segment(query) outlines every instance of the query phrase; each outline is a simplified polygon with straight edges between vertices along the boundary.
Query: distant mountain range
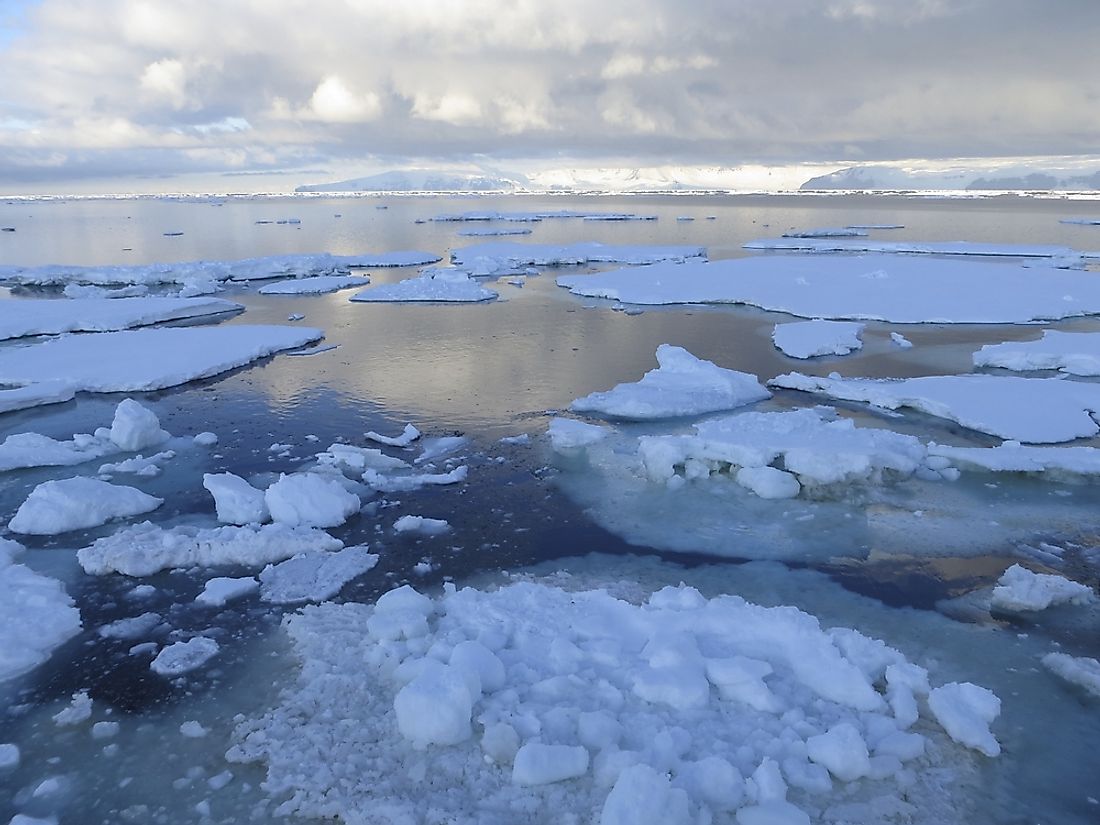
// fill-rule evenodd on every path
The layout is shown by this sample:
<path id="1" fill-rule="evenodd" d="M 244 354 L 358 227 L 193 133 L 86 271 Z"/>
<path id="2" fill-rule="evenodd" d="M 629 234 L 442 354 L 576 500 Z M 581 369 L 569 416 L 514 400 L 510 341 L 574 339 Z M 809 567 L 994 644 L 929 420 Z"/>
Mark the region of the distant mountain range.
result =
<path id="1" fill-rule="evenodd" d="M 871 190 L 906 191 L 910 190 L 1023 191 L 1048 191 L 1052 190 L 1083 191 L 1100 190 L 1100 171 L 1086 173 L 1070 170 L 1035 171 L 1026 168 L 1004 169 L 997 174 L 977 168 L 955 168 L 943 170 L 921 169 L 883 165 L 866 165 L 850 167 L 809 179 L 799 187 L 800 191 L 843 190 Z"/>
<path id="2" fill-rule="evenodd" d="M 492 175 L 480 172 L 454 172 L 426 169 L 407 169 L 390 171 L 365 177 L 330 183 L 299 186 L 294 192 L 404 192 L 499 191 L 510 192 L 527 188 L 526 180 L 521 176 Z"/>

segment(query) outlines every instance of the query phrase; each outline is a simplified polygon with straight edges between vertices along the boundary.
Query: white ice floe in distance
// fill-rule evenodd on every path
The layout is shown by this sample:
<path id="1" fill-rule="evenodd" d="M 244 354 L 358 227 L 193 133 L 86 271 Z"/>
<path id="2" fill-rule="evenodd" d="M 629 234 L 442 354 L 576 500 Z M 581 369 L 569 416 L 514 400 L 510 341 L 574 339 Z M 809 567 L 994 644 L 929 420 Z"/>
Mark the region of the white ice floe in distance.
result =
<path id="1" fill-rule="evenodd" d="M 680 262 L 705 258 L 706 248 L 698 246 L 652 246 L 606 245 L 594 242 L 585 242 L 565 245 L 529 244 L 514 242 L 488 242 L 452 250 L 452 263 L 476 274 L 486 275 L 522 271 L 528 267 L 576 266 L 591 263 L 618 263 L 630 265 L 643 265 L 661 262 Z"/>
<path id="2" fill-rule="evenodd" d="M 556 283 L 578 295 L 645 305 L 704 303 L 745 304 L 807 318 L 878 320 L 900 323 L 1021 323 L 1100 313 L 1100 282 L 1089 272 L 1050 270 L 1037 277 L 1035 270 L 1009 263 L 935 259 L 884 255 L 848 256 L 799 255 L 795 256 L 763 256 L 621 269 L 591 274 L 559 276 Z"/>
<path id="3" fill-rule="evenodd" d="M 608 418 L 631 420 L 649 420 L 697 415 L 744 406 L 771 396 L 753 375 L 719 367 L 711 362 L 697 358 L 684 348 L 662 343 L 655 352 L 659 367 L 649 371 L 637 382 L 620 384 L 606 392 L 596 392 L 572 402 L 570 409 L 576 412 L 589 413 Z"/>
<path id="4" fill-rule="evenodd" d="M 280 799 L 279 813 L 343 818 L 367 806 L 411 823 L 429 817 L 509 823 L 520 809 L 526 822 L 560 822 L 564 812 L 603 825 L 686 825 L 700 822 L 805 823 L 858 788 L 865 797 L 894 801 L 944 767 L 925 757 L 925 743 L 934 740 L 939 759 L 972 760 L 932 723 L 939 718 L 949 737 L 990 754 L 999 747 L 990 729 L 1000 701 L 990 692 L 967 682 L 932 689 L 926 671 L 891 647 L 848 628 L 823 629 L 816 618 L 793 607 L 762 607 L 730 594 L 709 599 L 688 586 L 663 588 L 636 605 L 601 590 L 574 591 L 539 582 L 519 582 L 488 591 L 448 588 L 433 600 L 406 586 L 383 595 L 374 606 L 355 603 L 312 606 L 283 620 L 302 665 L 297 683 L 283 693 L 280 705 L 237 726 L 230 761 L 266 763 L 266 787 Z M 923 699 L 937 697 L 931 718 Z"/>
<path id="5" fill-rule="evenodd" d="M 415 515 L 405 515 L 396 520 L 393 526 L 394 532 L 405 534 L 415 534 L 432 536 L 448 532 L 451 528 L 449 522 L 443 519 L 438 519 Z"/>
<path id="6" fill-rule="evenodd" d="M 36 572 L 15 560 L 23 549 L 17 542 L 0 538 L 0 604 L 0 682 L 16 677 L 46 661 L 52 650 L 79 632 L 81 628 L 81 615 L 60 581 Z"/>
<path id="7" fill-rule="evenodd" d="M 787 356 L 802 359 L 828 355 L 845 355 L 862 348 L 861 336 L 865 325 L 857 322 L 833 321 L 818 319 L 806 321 L 777 324 L 773 330 L 772 339 L 775 346 Z"/>
<path id="8" fill-rule="evenodd" d="M 250 325 L 228 325 L 214 327 L 163 328 L 69 336 L 33 345 L 7 348 L 0 352 L 0 384 L 15 385 L 14 389 L 0 389 L 0 410 L 13 408 L 11 404 L 49 403 L 70 399 L 75 392 L 128 392 L 156 390 L 223 373 L 284 350 L 305 346 L 324 337 L 322 330 L 305 327 Z"/>
<path id="9" fill-rule="evenodd" d="M 332 598 L 349 582 L 375 567 L 379 558 L 377 554 L 369 553 L 367 546 L 354 546 L 331 552 L 313 552 L 300 554 L 279 563 L 266 567 L 259 575 L 261 600 L 277 604 L 289 604 L 324 601 Z"/>
<path id="10" fill-rule="evenodd" d="M 293 526 L 318 527 L 337 527 L 361 509 L 361 503 L 358 497 L 346 489 L 338 481 L 318 473 L 299 473 L 290 475 L 281 474 L 279 480 L 267 488 L 264 494 L 265 503 L 273 521 Z"/>
<path id="11" fill-rule="evenodd" d="M 163 499 L 149 495 L 135 488 L 84 477 L 75 477 L 44 482 L 35 487 L 8 523 L 8 529 L 17 533 L 40 535 L 53 535 L 70 531 L 100 526 L 114 519 L 126 518 L 152 511 L 163 503 Z"/>
<path id="12" fill-rule="evenodd" d="M 344 289 L 368 286 L 370 278 L 366 276 L 349 275 L 345 276 L 335 275 L 333 276 L 317 276 L 286 280 L 264 286 L 259 289 L 259 294 L 270 295 L 307 295 L 329 293 Z"/>
<path id="13" fill-rule="evenodd" d="M 162 570 L 198 567 L 236 566 L 259 568 L 304 552 L 339 550 L 344 544 L 319 529 L 278 524 L 218 527 L 207 529 L 183 526 L 165 529 L 147 521 L 121 530 L 77 551 L 77 559 L 87 574 L 104 575 L 115 572 L 134 577 L 150 576 Z"/>
<path id="14" fill-rule="evenodd" d="M 1046 655 L 1041 660 L 1044 666 L 1054 674 L 1068 683 L 1082 688 L 1094 697 L 1100 698 L 1100 661 L 1094 658 L 1086 657 L 1074 657 L 1067 654 L 1054 652 Z"/>
<path id="15" fill-rule="evenodd" d="M 1015 371 L 1056 370 L 1078 376 L 1100 376 L 1100 333 L 1076 333 L 1051 330 L 1044 330 L 1041 339 L 1025 342 L 1009 342 L 984 346 L 973 355 L 973 364 L 978 367 L 997 367 Z"/>
<path id="16" fill-rule="evenodd" d="M 207 473 L 203 475 L 203 487 L 209 491 L 214 498 L 218 521 L 223 523 L 241 525 L 253 523 L 260 524 L 269 520 L 270 516 L 264 491 L 252 486 L 248 481 L 232 473 L 225 472 L 216 474 Z"/>
<path id="17" fill-rule="evenodd" d="M 1044 610 L 1051 606 L 1062 604 L 1084 604 L 1094 601 L 1095 597 L 1091 588 L 1058 575 L 1036 573 L 1015 563 L 1005 571 L 992 591 L 991 606 L 996 609 L 1011 612 L 1031 612 Z"/>
<path id="18" fill-rule="evenodd" d="M 532 233 L 532 229 L 519 227 L 470 227 L 459 230 L 456 234 L 465 237 L 487 237 L 528 235 Z"/>
<path id="19" fill-rule="evenodd" d="M 0 317 L 0 340 L 29 336 L 50 335 L 72 332 L 98 332 L 115 331 L 161 323 L 167 321 L 210 316 L 242 311 L 244 307 L 240 304 L 220 299 L 151 297 L 135 297 L 112 299 L 23 299 L 4 303 L 5 311 Z"/>
<path id="20" fill-rule="evenodd" d="M 912 408 L 930 415 L 952 420 L 968 428 L 1007 439 L 1029 443 L 1054 443 L 1092 436 L 1100 430 L 1091 413 L 1100 413 L 1100 385 L 1057 379 L 1033 379 L 1010 376 L 969 375 L 929 376 L 905 379 L 879 379 L 845 378 L 834 375 L 826 378 L 791 373 L 771 379 L 768 386 L 825 395 L 838 400 L 865 402 L 884 409 Z"/>
<path id="21" fill-rule="evenodd" d="M 896 332 L 890 332 L 890 341 L 897 347 L 901 349 L 907 349 L 912 348 L 913 345 L 911 341 L 901 334 Z"/>
<path id="22" fill-rule="evenodd" d="M 959 241 L 939 242 L 860 240 L 844 238 L 836 240 L 812 236 L 786 235 L 779 239 L 764 239 L 751 241 L 743 245 L 744 249 L 770 251 L 843 252 L 852 253 L 905 254 L 909 255 L 918 254 L 960 256 L 983 256 L 1029 258 L 1056 258 L 1076 256 L 1080 254 L 1067 247 L 1048 245 L 987 243 Z"/>
<path id="23" fill-rule="evenodd" d="M 807 230 L 799 230 L 783 233 L 782 238 L 803 239 L 826 238 L 847 238 L 864 237 L 868 234 L 865 230 L 854 227 L 840 227 L 838 228 L 819 228 Z"/>
<path id="24" fill-rule="evenodd" d="M 159 675 L 170 677 L 182 675 L 201 668 L 219 652 L 219 644 L 213 639 L 202 636 L 197 636 L 185 641 L 177 642 L 163 648 L 150 663 L 150 669 Z"/>
<path id="25" fill-rule="evenodd" d="M 429 302 L 452 303 L 477 303 L 494 300 L 498 297 L 498 293 L 479 284 L 465 271 L 460 269 L 436 268 L 425 270 L 420 276 L 368 288 L 353 295 L 350 300 L 354 302 Z"/>

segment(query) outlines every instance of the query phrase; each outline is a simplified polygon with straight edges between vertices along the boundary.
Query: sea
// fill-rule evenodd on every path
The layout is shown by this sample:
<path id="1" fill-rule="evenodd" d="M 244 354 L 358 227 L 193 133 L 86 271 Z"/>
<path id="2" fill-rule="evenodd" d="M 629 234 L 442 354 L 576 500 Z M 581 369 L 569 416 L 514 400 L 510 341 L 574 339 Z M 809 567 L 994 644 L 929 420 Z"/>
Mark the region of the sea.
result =
<path id="1" fill-rule="evenodd" d="M 1065 607 L 1019 616 L 991 615 L 978 598 L 1016 561 L 1097 587 L 1100 569 L 1100 486 L 1078 481 L 968 474 L 955 483 L 907 482 L 803 504 L 735 500 L 708 492 L 670 502 L 662 490 L 618 486 L 613 473 L 549 449 L 547 423 L 578 397 L 642 377 L 661 343 L 682 346 L 698 357 L 767 379 L 795 369 L 813 375 L 904 377 L 972 372 L 971 354 L 984 344 L 1037 338 L 1039 325 L 867 324 L 861 351 L 796 363 L 771 345 L 772 329 L 792 317 L 745 306 L 634 307 L 575 296 L 556 285 L 554 277 L 613 266 L 542 268 L 519 283 L 488 281 L 500 299 L 470 305 L 350 303 L 348 290 L 319 296 L 260 296 L 256 283 L 233 284 L 219 294 L 247 308 L 223 324 L 301 324 L 323 328 L 328 350 L 306 357 L 276 356 L 217 377 L 137 396 L 175 436 L 211 431 L 220 437 L 215 451 L 181 455 L 141 488 L 167 500 L 150 518 L 156 523 L 213 525 L 213 502 L 201 483 L 202 473 L 229 471 L 261 481 L 300 469 L 330 443 L 363 444 L 367 430 L 396 436 L 410 422 L 429 438 L 463 436 L 460 453 L 471 469 L 466 484 L 383 496 L 332 534 L 380 554 L 379 566 L 344 589 L 336 600 L 369 602 L 402 583 L 433 593 L 447 583 L 490 587 L 517 575 L 567 572 L 595 583 L 628 580 L 654 588 L 686 581 L 709 595 L 729 592 L 765 604 L 793 604 L 831 625 L 851 626 L 897 647 L 938 675 L 989 686 L 1004 702 L 995 730 L 1005 753 L 982 764 L 971 823 L 1083 825 L 1100 821 L 1099 700 L 1054 679 L 1038 662 L 1049 651 L 1100 658 L 1097 609 Z M 66 823 L 275 821 L 262 766 L 224 763 L 236 723 L 275 704 L 298 667 L 280 620 L 295 609 L 243 598 L 212 615 L 192 603 L 211 571 L 170 571 L 141 580 L 157 591 L 138 606 L 129 595 L 137 580 L 84 575 L 74 552 L 120 525 L 47 537 L 16 537 L 29 548 L 19 561 L 63 581 L 81 611 L 84 629 L 37 669 L 0 685 L 0 740 L 20 747 L 19 766 L 0 771 L 0 822 L 20 813 Z M 745 242 L 814 228 L 871 225 L 870 236 L 895 241 L 965 241 L 1100 249 L 1100 227 L 1062 221 L 1100 216 L 1095 199 L 1019 195 L 867 194 L 560 195 L 385 194 L 7 198 L 1 204 L 0 266 L 149 264 L 324 252 L 346 255 L 419 249 L 448 260 L 453 250 L 483 242 L 699 245 L 714 260 L 752 255 Z M 160 678 L 123 642 L 98 635 L 98 626 L 144 611 L 157 612 L 176 633 L 214 629 L 223 651 L 214 665 L 179 681 Z M 0 438 L 30 430 L 61 439 L 108 424 L 121 395 L 81 395 L 75 401 L 0 415 Z M 992 446 L 997 440 L 919 413 L 888 416 L 851 403 L 840 411 L 862 423 L 965 446 Z M 88 691 L 100 719 L 121 721 L 119 734 L 104 740 L 51 720 L 77 691 Z M 432 220 L 468 212 L 549 212 L 561 210 L 646 216 L 646 220 L 549 219 L 528 223 Z M 0 475 L 0 514 L 6 522 L 35 485 L 74 471 L 44 468 Z M 448 520 L 452 530 L 436 538 L 393 534 L 391 523 L 406 512 Z M 0 312 L 15 312 L 24 297 L 61 297 L 59 290 L 0 289 Z M 1041 325 L 1045 329 L 1100 332 L 1100 322 L 1086 318 Z M 485 225 L 532 231 L 499 239 L 459 234 Z M 398 281 L 415 270 L 370 268 L 373 285 Z M 787 390 L 771 402 L 778 408 L 805 405 L 807 399 Z M 178 731 L 194 720 L 210 733 L 189 739 Z M 912 348 L 891 346 L 890 332 L 904 334 Z"/>

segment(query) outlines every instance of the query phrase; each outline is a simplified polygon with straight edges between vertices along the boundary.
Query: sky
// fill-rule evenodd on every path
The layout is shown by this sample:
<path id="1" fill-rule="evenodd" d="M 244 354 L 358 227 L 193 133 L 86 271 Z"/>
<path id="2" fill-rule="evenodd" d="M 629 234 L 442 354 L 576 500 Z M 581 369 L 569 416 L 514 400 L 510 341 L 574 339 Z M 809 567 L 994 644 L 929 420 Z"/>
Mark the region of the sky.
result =
<path id="1" fill-rule="evenodd" d="M 472 167 L 521 172 L 567 167 L 843 165 L 900 159 L 1084 156 L 1100 154 L 1100 2 L 1093 0 L 487 0 L 0 0 L 0 192 L 81 189 L 183 191 L 189 182 L 223 180 L 226 187 L 248 189 L 250 179 L 299 185 L 406 167 Z"/>

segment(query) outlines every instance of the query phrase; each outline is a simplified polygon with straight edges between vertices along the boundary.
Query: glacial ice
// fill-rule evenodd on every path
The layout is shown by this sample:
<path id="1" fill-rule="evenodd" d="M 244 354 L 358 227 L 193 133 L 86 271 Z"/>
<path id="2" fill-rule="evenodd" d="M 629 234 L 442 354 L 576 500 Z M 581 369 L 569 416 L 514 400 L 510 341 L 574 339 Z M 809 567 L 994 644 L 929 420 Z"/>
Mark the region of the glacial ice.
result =
<path id="1" fill-rule="evenodd" d="M 808 321 L 777 324 L 773 330 L 772 339 L 775 346 L 787 356 L 802 359 L 828 355 L 844 355 L 862 348 L 861 335 L 865 325 L 861 323 L 813 319 Z"/>
<path id="2" fill-rule="evenodd" d="M 245 308 L 239 303 L 218 299 L 196 298 L 135 297 L 131 298 L 47 299 L 23 299 L 5 303 L 6 310 L 0 318 L 0 340 L 41 335 L 54 335 L 73 332 L 98 332 L 115 331 L 161 323 L 166 321 L 209 316 L 241 311 Z"/>
<path id="3" fill-rule="evenodd" d="M 1078 376 L 1100 376 L 1100 333 L 1076 333 L 1051 330 L 1044 330 L 1041 339 L 1027 342 L 1009 342 L 993 345 L 986 345 L 973 354 L 973 364 L 978 367 L 997 367 L 1016 371 L 1055 370 Z"/>
<path id="4" fill-rule="evenodd" d="M 100 526 L 114 519 L 125 518 L 150 512 L 163 504 L 163 499 L 149 495 L 133 487 L 118 485 L 87 477 L 73 477 L 65 479 L 44 482 L 35 487 L 8 523 L 8 529 L 17 533 L 40 535 L 53 535 L 70 531 Z"/>

